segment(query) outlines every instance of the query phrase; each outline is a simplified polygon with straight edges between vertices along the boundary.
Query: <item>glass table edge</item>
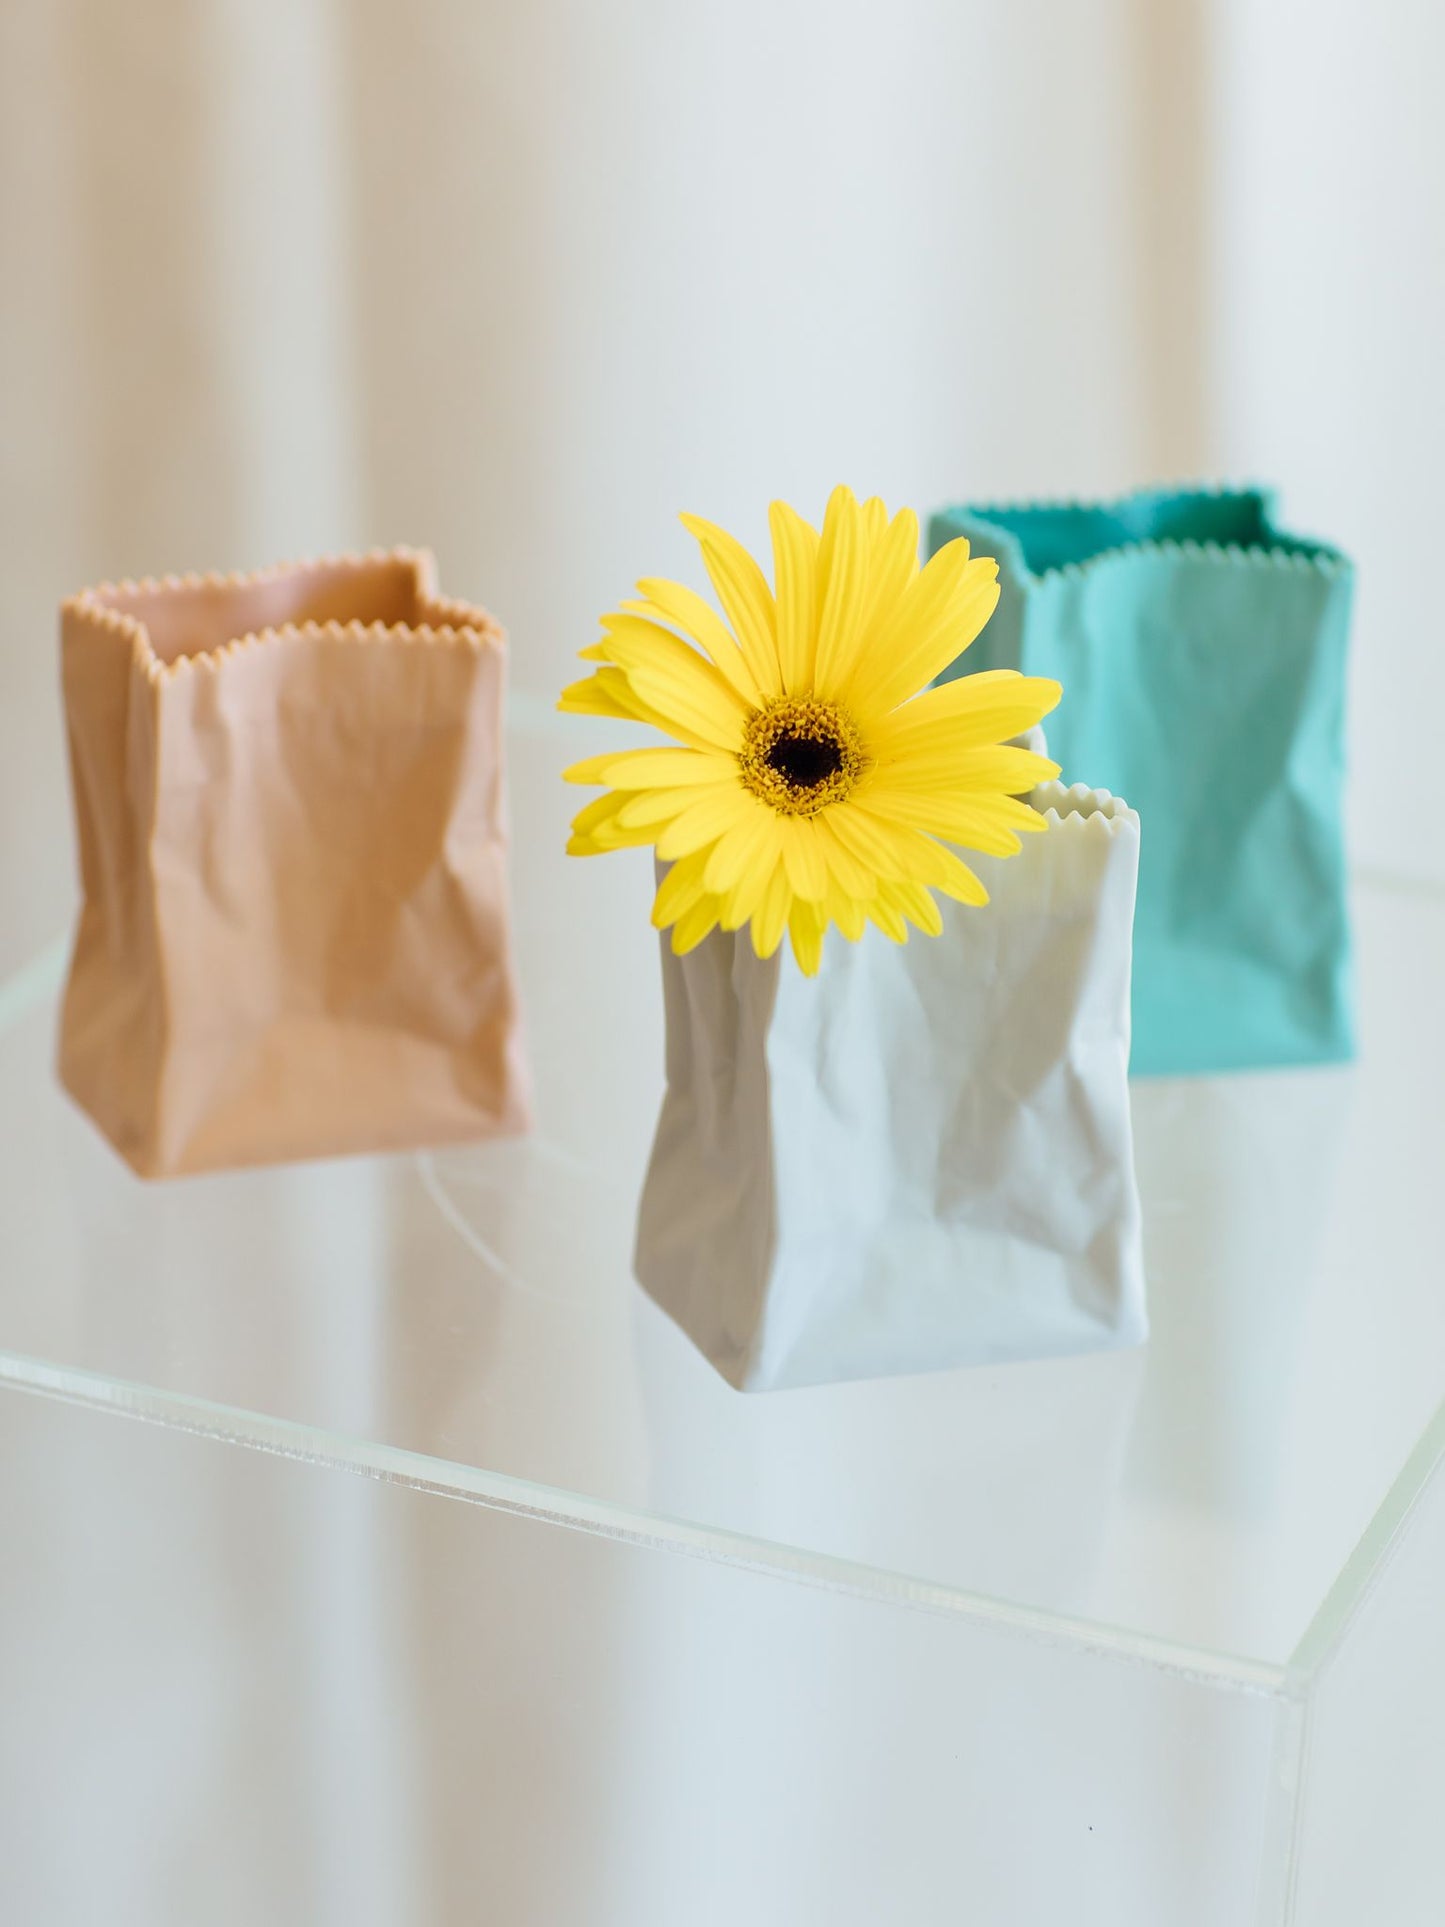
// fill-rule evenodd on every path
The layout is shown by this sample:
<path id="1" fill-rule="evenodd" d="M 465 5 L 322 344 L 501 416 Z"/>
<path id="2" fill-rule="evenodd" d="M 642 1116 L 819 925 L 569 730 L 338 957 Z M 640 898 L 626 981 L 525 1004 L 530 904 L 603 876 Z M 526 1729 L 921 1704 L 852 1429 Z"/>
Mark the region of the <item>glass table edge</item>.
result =
<path id="1" fill-rule="evenodd" d="M 1337 1655 L 1353 1625 L 1407 1539 L 1423 1498 L 1445 1463 L 1445 1404 L 1443 1400 L 1420 1434 L 1320 1602 L 1285 1665 L 1290 1677 L 1311 1687 Z"/>
<path id="2" fill-rule="evenodd" d="M 348 1471 L 436 1496 L 453 1498 L 557 1528 L 577 1530 L 632 1548 L 688 1556 L 884 1606 L 950 1618 L 1100 1658 L 1142 1664 L 1202 1687 L 1276 1699 L 1298 1698 L 1306 1684 L 1290 1666 L 1168 1640 L 1154 1634 L 976 1593 L 833 1555 L 695 1523 L 373 1440 L 346 1436 L 309 1424 L 0 1350 L 0 1386 L 329 1469 Z"/>

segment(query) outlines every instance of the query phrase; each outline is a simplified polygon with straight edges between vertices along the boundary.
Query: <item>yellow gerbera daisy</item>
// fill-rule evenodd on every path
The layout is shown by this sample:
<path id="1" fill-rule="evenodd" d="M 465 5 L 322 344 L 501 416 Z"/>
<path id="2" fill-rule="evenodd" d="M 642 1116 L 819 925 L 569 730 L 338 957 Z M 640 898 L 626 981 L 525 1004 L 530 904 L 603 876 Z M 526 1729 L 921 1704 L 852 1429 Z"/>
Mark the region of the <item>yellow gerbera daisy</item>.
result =
<path id="1" fill-rule="evenodd" d="M 1032 728 L 1059 701 L 1060 684 L 1010 671 L 985 672 L 925 688 L 981 631 L 998 601 L 997 564 L 955 539 L 920 569 L 917 517 L 839 487 L 829 499 L 821 535 L 781 501 L 770 508 L 775 586 L 733 536 L 697 517 L 681 518 L 698 542 L 724 616 L 691 589 L 665 580 L 643 580 L 640 595 L 603 620 L 604 639 L 580 654 L 604 666 L 563 692 L 560 709 L 631 719 L 660 729 L 679 745 L 596 755 L 566 771 L 567 780 L 608 789 L 576 816 L 568 851 L 582 856 L 651 843 L 669 866 L 657 891 L 652 920 L 684 954 L 716 927 L 734 931 L 748 923 L 758 956 L 773 954 L 786 926 L 801 970 L 815 974 L 829 923 L 856 941 L 869 919 L 895 941 L 905 941 L 909 921 L 936 935 L 942 920 L 931 890 L 978 905 L 988 894 L 948 842 L 1004 857 L 1019 849 L 1019 832 L 1043 831 L 1045 819 L 1018 798 L 1058 766 L 1001 740 Z"/>

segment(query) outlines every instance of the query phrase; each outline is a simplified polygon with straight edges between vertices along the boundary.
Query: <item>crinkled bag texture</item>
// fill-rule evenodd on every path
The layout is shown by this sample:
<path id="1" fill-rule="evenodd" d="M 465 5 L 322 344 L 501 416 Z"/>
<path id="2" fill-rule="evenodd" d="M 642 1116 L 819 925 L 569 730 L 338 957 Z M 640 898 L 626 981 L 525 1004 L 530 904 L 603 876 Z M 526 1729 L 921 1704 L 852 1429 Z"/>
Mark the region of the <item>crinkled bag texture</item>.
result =
<path id="1" fill-rule="evenodd" d="M 1139 848 L 1139 818 L 1118 798 L 1050 783 L 1032 794 L 1051 826 L 1010 859 L 971 857 L 992 898 L 982 909 L 943 903 L 944 932 L 896 946 L 872 929 L 855 945 L 830 932 L 819 977 L 808 981 L 785 954 L 758 960 L 747 933 L 715 933 L 681 959 L 663 942 L 668 1084 L 640 1209 L 636 1267 L 641 1284 L 733 1385 L 758 1390 L 1117 1347 L 1141 1341 L 1147 1328 L 1128 1096 L 1130 941 Z"/>
<path id="2" fill-rule="evenodd" d="M 62 609 L 62 664 L 83 896 L 61 1019 L 60 1078 L 125 1159 L 145 1177 L 464 1139 L 525 1128 L 528 1107 L 510 943 L 501 733 L 504 657 L 501 633 L 485 613 L 438 597 L 430 555 L 399 551 L 231 577 L 111 585 L 73 598 Z"/>
<path id="3" fill-rule="evenodd" d="M 1352 589 L 1352 566 L 1335 549 L 1282 532 L 1270 491 L 1148 491 L 1112 504 L 950 508 L 931 519 L 932 548 L 960 536 L 1000 561 L 1001 602 L 988 628 L 949 674 L 1004 667 L 1061 679 L 1069 696 L 1050 721 L 1050 744 L 1067 780 L 1083 775 L 1129 797 L 1148 827 L 1141 860 L 1134 966 L 1134 1070 L 1146 1073 L 1186 1073 L 1342 1060 L 1353 1053 L 1352 989 L 1342 816 L 1346 652 Z"/>

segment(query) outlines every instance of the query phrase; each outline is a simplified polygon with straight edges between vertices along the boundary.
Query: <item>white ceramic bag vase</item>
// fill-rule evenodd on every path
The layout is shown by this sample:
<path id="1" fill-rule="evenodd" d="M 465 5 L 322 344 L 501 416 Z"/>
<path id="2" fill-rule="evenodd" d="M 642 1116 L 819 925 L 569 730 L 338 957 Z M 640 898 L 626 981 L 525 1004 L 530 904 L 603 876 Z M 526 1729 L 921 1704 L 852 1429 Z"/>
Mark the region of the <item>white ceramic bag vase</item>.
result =
<path id="1" fill-rule="evenodd" d="M 641 1284 L 732 1385 L 759 1390 L 1118 1347 L 1141 1342 L 1147 1331 L 1127 1081 L 1132 928 L 1139 845 L 1138 816 L 1109 793 L 1048 783 L 1028 799 L 1050 822 L 1011 859 L 970 858 L 991 894 L 986 908 L 943 902 L 943 934 L 894 945 L 871 927 L 858 944 L 829 933 L 819 976 L 807 980 L 788 954 L 759 960 L 746 933 L 716 933 L 681 959 L 663 938 L 667 1088 L 640 1208 L 636 1268 Z"/>

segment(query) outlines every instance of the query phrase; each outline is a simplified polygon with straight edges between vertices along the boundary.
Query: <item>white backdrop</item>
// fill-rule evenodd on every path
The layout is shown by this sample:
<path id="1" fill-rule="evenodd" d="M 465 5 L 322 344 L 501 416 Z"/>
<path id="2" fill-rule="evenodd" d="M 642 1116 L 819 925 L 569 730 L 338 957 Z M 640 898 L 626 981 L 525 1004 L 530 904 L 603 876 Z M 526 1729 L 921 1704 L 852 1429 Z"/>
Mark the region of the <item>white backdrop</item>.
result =
<path id="1" fill-rule="evenodd" d="M 744 0 L 680 6 L 661 0 L 416 0 L 7 0 L 0 17 L 0 675 L 12 718 L 1 852 L 11 879 L 6 958 L 63 920 L 70 885 L 61 843 L 36 854 L 37 823 L 65 816 L 53 698 L 53 605 L 64 591 L 104 575 L 222 566 L 400 538 L 437 546 L 449 585 L 495 606 L 513 633 L 518 684 L 550 693 L 601 611 L 640 573 L 692 567 L 675 511 L 690 506 L 757 536 L 774 493 L 816 508 L 836 478 L 923 506 L 967 494 L 1096 491 L 1189 474 L 1278 479 L 1299 525 L 1340 539 L 1362 562 L 1354 713 L 1356 849 L 1369 861 L 1445 876 L 1427 813 L 1398 807 L 1397 738 L 1445 698 L 1432 601 L 1436 447 L 1445 419 L 1436 344 L 1445 330 L 1445 146 L 1433 106 L 1445 52 L 1445 17 L 1431 0 L 1391 0 L 1364 16 L 1344 0 L 913 0 Z"/>

